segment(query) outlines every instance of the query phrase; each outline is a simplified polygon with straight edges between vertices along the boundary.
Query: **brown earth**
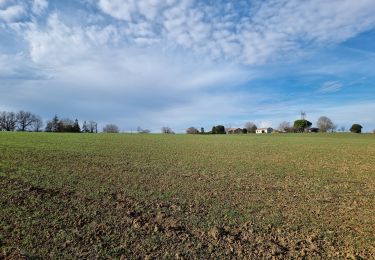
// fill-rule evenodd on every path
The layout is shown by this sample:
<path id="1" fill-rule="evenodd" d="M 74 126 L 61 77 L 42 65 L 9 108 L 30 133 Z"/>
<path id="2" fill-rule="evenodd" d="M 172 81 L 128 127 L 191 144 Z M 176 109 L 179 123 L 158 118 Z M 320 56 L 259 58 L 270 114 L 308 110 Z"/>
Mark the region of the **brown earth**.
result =
<path id="1" fill-rule="evenodd" d="M 119 193 L 107 194 L 100 198 L 89 198 L 77 193 L 61 190 L 45 189 L 33 186 L 16 179 L 0 177 L 0 205 L 3 210 L 0 211 L 0 248 L 0 258 L 5 259 L 71 258 L 147 258 L 173 258 L 177 259 L 192 258 L 198 259 L 211 258 L 289 259 L 293 258 L 316 259 L 337 258 L 360 259 L 371 259 L 373 252 L 356 252 L 327 241 L 314 232 L 307 234 L 289 230 L 282 230 L 271 225 L 263 226 L 253 223 L 248 223 L 238 226 L 233 225 L 229 226 L 223 225 L 200 228 L 195 227 L 189 220 L 193 217 L 198 220 L 205 218 L 207 211 L 204 206 L 191 203 L 179 204 L 162 201 L 145 201 L 125 196 Z M 25 241 L 25 236 L 30 238 Z"/>

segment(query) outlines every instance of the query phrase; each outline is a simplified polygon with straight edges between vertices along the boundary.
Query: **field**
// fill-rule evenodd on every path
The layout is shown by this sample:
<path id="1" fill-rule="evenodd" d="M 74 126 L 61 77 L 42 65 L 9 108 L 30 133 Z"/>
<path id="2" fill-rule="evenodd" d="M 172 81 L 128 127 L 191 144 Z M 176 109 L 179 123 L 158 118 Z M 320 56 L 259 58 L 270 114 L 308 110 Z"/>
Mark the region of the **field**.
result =
<path id="1" fill-rule="evenodd" d="M 0 258 L 181 258 L 353 258 L 375 258 L 375 135 L 335 134 L 277 134 L 264 136 L 248 135 L 219 136 L 95 134 L 0 133 Z"/>

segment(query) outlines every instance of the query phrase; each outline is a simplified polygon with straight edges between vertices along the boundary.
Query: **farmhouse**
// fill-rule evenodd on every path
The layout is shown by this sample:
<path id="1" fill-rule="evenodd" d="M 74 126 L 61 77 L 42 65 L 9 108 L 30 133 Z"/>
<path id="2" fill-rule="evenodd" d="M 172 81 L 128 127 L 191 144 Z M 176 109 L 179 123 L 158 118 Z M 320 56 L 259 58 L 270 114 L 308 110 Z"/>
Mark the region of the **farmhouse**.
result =
<path id="1" fill-rule="evenodd" d="M 259 128 L 256 130 L 256 134 L 257 134 L 272 133 L 273 131 L 274 130 L 270 127 L 268 128 Z"/>
<path id="2" fill-rule="evenodd" d="M 226 128 L 226 133 L 229 134 L 240 134 L 242 133 L 242 129 L 240 128 L 228 128 L 227 130 Z"/>

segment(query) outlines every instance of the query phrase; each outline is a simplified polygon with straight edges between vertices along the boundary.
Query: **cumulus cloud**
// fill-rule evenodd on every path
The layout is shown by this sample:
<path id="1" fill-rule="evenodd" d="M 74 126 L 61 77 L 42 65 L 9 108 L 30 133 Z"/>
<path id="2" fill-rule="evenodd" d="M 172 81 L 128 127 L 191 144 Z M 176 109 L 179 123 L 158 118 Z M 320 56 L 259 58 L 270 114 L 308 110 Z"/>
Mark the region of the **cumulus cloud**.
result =
<path id="1" fill-rule="evenodd" d="M 40 29 L 35 23 L 31 28 L 25 32 L 25 37 L 30 46 L 30 53 L 32 60 L 36 63 L 41 63 L 53 65 L 62 65 L 67 62 L 76 58 L 84 58 L 86 49 L 88 48 L 85 38 L 84 32 L 81 27 L 75 27 L 71 28 L 60 21 L 57 13 L 54 13 L 49 16 L 46 28 Z"/>
<path id="2" fill-rule="evenodd" d="M 97 5 L 103 12 L 117 19 L 124 21 L 126 26 L 133 27 L 141 24 L 146 30 L 128 32 L 130 36 L 136 38 L 146 33 L 152 35 L 159 41 L 165 40 L 201 53 L 209 54 L 214 58 L 222 58 L 233 59 L 248 64 L 256 64 L 263 63 L 284 55 L 290 55 L 291 51 L 300 51 L 302 45 L 310 45 L 331 44 L 343 41 L 363 31 L 367 30 L 375 25 L 375 2 L 371 0 L 354 1 L 350 0 L 319 1 L 300 1 L 294 0 L 282 1 L 269 0 L 257 5 L 253 2 L 242 3 L 241 12 L 235 3 L 219 4 L 214 6 L 197 1 L 181 0 L 165 0 L 161 1 L 149 0 L 134 1 L 130 0 L 100 0 Z"/>
<path id="3" fill-rule="evenodd" d="M 23 6 L 21 5 L 13 5 L 9 6 L 4 9 L 0 9 L 0 20 L 2 20 L 9 23 L 12 22 L 14 22 L 21 18 L 25 13 L 25 10 Z"/>
<path id="4" fill-rule="evenodd" d="M 114 37 L 121 33 L 114 27 L 105 25 L 85 27 L 85 31 L 81 26 L 67 26 L 56 13 L 52 13 L 47 20 L 46 26 L 42 28 L 34 24 L 28 28 L 24 36 L 30 47 L 30 59 L 27 63 L 28 55 L 20 56 L 18 61 L 12 60 L 14 67 L 4 71 L 0 77 L 11 77 L 16 81 L 3 85 L 5 103 L 8 107 L 11 103 L 28 104 L 26 107 L 38 108 L 53 107 L 54 112 L 64 111 L 69 115 L 80 117 L 89 117 L 95 115 L 96 120 L 103 123 L 109 117 L 120 124 L 127 125 L 140 125 L 157 128 L 165 123 L 176 128 L 183 121 L 195 123 L 204 118 L 213 120 L 219 116 L 228 115 L 235 110 L 235 104 L 242 100 L 242 95 L 226 93 L 208 93 L 213 89 L 228 88 L 242 84 L 252 76 L 246 69 L 234 64 L 216 63 L 204 58 L 192 56 L 189 52 L 158 51 L 153 48 L 118 45 L 114 48 L 109 47 Z M 10 60 L 8 56 L 0 60 L 0 68 Z M 208 109 L 212 106 L 221 106 L 226 112 Z M 38 113 L 48 116 L 42 109 Z M 18 93 L 27 93 L 27 100 L 23 99 L 26 95 Z M 27 79 L 20 76 L 22 71 Z M 27 69 L 29 64 L 35 64 Z M 78 116 L 75 111 L 81 111 Z M 30 80 L 26 85 L 25 80 Z M 69 107 L 65 106 L 69 101 Z"/>

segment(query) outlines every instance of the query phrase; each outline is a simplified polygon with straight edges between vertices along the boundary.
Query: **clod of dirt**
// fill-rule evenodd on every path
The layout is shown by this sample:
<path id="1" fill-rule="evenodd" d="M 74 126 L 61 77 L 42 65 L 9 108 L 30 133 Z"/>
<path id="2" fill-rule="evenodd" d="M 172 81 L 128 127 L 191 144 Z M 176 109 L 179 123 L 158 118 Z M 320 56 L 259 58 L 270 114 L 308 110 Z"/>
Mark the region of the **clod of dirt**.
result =
<path id="1" fill-rule="evenodd" d="M 208 235 L 214 239 L 217 240 L 221 239 L 224 235 L 226 235 L 227 232 L 221 227 L 216 227 L 212 228 L 212 229 L 208 231 Z"/>

